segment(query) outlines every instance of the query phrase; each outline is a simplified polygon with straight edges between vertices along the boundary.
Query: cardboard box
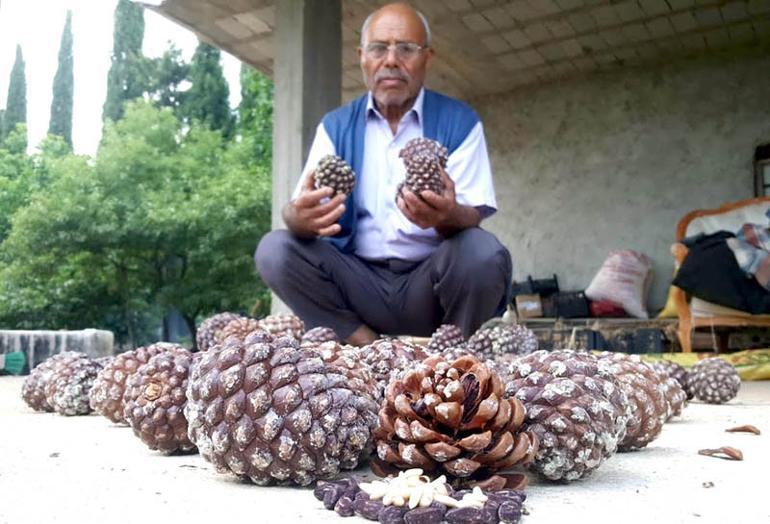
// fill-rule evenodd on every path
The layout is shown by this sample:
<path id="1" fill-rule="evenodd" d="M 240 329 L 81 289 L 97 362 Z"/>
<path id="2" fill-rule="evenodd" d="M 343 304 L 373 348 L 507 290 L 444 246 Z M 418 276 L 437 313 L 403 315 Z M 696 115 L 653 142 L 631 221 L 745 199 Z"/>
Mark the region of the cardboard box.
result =
<path id="1" fill-rule="evenodd" d="M 515 300 L 517 312 L 519 318 L 529 318 L 542 317 L 542 305 L 540 296 L 536 294 L 527 294 L 525 295 L 519 295 L 515 297 Z"/>

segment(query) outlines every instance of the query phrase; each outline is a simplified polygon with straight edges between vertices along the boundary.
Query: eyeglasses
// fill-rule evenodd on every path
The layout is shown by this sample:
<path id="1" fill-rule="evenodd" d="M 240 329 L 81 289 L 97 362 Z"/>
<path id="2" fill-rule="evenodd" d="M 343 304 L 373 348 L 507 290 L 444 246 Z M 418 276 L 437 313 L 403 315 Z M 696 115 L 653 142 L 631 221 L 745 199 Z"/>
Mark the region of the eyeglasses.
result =
<path id="1" fill-rule="evenodd" d="M 380 59 L 385 57 L 391 49 L 394 49 L 396 58 L 400 61 L 405 62 L 412 59 L 423 50 L 428 48 L 428 46 L 422 46 L 412 42 L 400 42 L 393 44 L 388 44 L 384 42 L 374 42 L 367 44 L 364 48 L 364 52 L 367 57 L 374 59 Z"/>

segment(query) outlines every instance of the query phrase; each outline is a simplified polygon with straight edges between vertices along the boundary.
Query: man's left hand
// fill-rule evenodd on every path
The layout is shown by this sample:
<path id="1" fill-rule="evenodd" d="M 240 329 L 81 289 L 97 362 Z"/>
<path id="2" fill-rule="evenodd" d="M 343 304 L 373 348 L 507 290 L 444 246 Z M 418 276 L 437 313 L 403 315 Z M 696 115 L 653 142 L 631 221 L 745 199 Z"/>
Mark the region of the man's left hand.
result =
<path id="1" fill-rule="evenodd" d="M 444 191 L 440 195 L 428 190 L 420 192 L 419 196 L 404 186 L 397 199 L 397 206 L 406 217 L 414 224 L 423 229 L 438 227 L 449 222 L 457 206 L 454 183 L 445 171 L 441 168 L 441 176 L 444 183 Z"/>

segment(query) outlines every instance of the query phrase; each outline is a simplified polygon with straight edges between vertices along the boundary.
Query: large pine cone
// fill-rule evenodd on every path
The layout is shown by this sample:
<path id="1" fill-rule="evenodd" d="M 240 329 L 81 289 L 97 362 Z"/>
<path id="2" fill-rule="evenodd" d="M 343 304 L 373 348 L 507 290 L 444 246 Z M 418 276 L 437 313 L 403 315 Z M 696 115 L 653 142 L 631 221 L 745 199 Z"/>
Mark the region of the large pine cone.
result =
<path id="1" fill-rule="evenodd" d="M 311 329 L 304 333 L 301 339 L 302 344 L 309 343 L 318 344 L 326 342 L 339 342 L 339 338 L 333 329 L 326 327 L 319 327 L 321 326 Z"/>
<path id="2" fill-rule="evenodd" d="M 84 358 L 75 358 L 69 361 L 63 362 L 54 368 L 45 389 L 47 403 L 59 414 L 67 416 L 86 415 L 92 411 L 89 402 L 89 393 L 97 375 L 102 368 L 101 364 L 93 359 L 86 357 Z"/>
<path id="3" fill-rule="evenodd" d="M 494 327 L 482 328 L 476 331 L 469 339 L 467 343 L 469 350 L 485 358 L 498 358 L 507 354 L 526 355 L 538 350 L 539 344 L 535 334 L 523 325 L 515 324 L 501 324 Z"/>
<path id="4" fill-rule="evenodd" d="M 466 343 L 461 330 L 458 326 L 451 324 L 443 324 L 434 332 L 428 345 L 428 349 L 435 352 L 440 352 L 449 348 L 457 348 L 462 346 Z"/>
<path id="5" fill-rule="evenodd" d="M 230 322 L 243 317 L 240 315 L 230 312 L 222 312 L 214 315 L 204 320 L 198 328 L 196 332 L 196 342 L 198 351 L 206 351 L 211 347 L 217 343 L 217 332 L 221 330 Z"/>
<path id="6" fill-rule="evenodd" d="M 119 354 L 102 369 L 97 376 L 89 393 L 90 406 L 95 411 L 117 424 L 127 424 L 124 415 L 124 396 L 127 378 L 137 371 L 140 366 L 148 362 L 150 358 L 162 352 L 177 349 L 184 349 L 179 344 L 159 342 L 145 347 L 140 347 L 134 350 Z"/>
<path id="7" fill-rule="evenodd" d="M 540 447 L 531 468 L 550 480 L 576 480 L 590 473 L 616 452 L 619 442 L 624 438 L 630 410 L 627 398 L 618 381 L 610 372 L 600 366 L 598 359 L 590 353 L 568 350 L 540 351 L 518 358 L 509 365 L 510 380 L 506 385 L 506 394 L 522 401 L 527 411 L 524 427 L 535 434 L 539 439 Z"/>
<path id="8" fill-rule="evenodd" d="M 230 471 L 261 485 L 284 481 L 306 486 L 315 480 L 334 477 L 341 469 L 354 469 L 370 450 L 371 432 L 376 424 L 376 404 L 372 398 L 350 388 L 347 377 L 326 364 L 316 353 L 300 347 L 296 340 L 288 337 L 274 338 L 264 331 L 255 331 L 241 341 L 233 337 L 205 353 L 193 364 L 187 393 L 188 403 L 185 411 L 188 421 L 190 439 L 197 445 L 202 456 L 222 472 Z"/>
<path id="9" fill-rule="evenodd" d="M 683 410 L 686 405 L 687 399 L 686 393 L 677 380 L 670 376 L 662 375 L 661 378 L 661 384 L 664 396 L 667 406 L 667 415 L 665 421 L 667 422 L 672 418 L 676 416 L 680 416 Z"/>
<path id="10" fill-rule="evenodd" d="M 227 338 L 234 337 L 242 341 L 252 332 L 262 329 L 258 320 L 246 317 L 240 317 L 229 322 L 221 329 L 215 333 L 215 344 L 222 344 Z"/>
<path id="11" fill-rule="evenodd" d="M 305 331 L 305 327 L 303 321 L 295 315 L 291 314 L 279 314 L 275 315 L 269 315 L 259 321 L 260 328 L 266 331 L 274 337 L 288 336 L 300 341 Z"/>
<path id="12" fill-rule="evenodd" d="M 318 354 L 324 361 L 330 369 L 337 370 L 348 378 L 348 385 L 353 389 L 368 395 L 377 401 L 381 400 L 381 393 L 377 382 L 374 378 L 371 368 L 363 361 L 361 349 L 353 346 L 343 346 L 336 342 L 330 341 L 317 344 L 305 342 L 300 347 Z"/>
<path id="13" fill-rule="evenodd" d="M 403 185 L 399 185 L 397 195 L 401 195 L 401 188 L 405 187 L 418 195 L 423 191 L 429 190 L 439 195 L 443 193 L 445 186 L 441 176 L 441 169 L 446 167 L 448 156 L 447 149 L 434 140 L 423 138 L 416 138 L 409 141 L 399 153 L 406 168 L 406 174 Z"/>
<path id="14" fill-rule="evenodd" d="M 378 398 L 381 398 L 390 380 L 412 366 L 428 357 L 428 353 L 420 346 L 411 344 L 397 339 L 380 339 L 359 349 L 363 362 L 369 366 L 378 385 L 379 391 Z"/>
<path id="15" fill-rule="evenodd" d="M 355 174 L 352 168 L 345 160 L 338 156 L 334 155 L 326 155 L 320 160 L 315 169 L 314 184 L 315 189 L 319 189 L 323 187 L 328 187 L 332 188 L 334 192 L 332 197 L 339 194 L 348 195 L 352 192 L 355 182 Z"/>
<path id="16" fill-rule="evenodd" d="M 637 449 L 644 447 L 658 437 L 668 414 L 669 408 L 660 376 L 650 365 L 642 361 L 639 356 L 613 352 L 602 352 L 599 356 L 601 364 L 617 377 L 631 405 L 631 416 L 628 421 L 626 435 L 619 445 L 621 451 Z"/>
<path id="17" fill-rule="evenodd" d="M 653 363 L 652 365 L 654 369 L 665 376 L 670 376 L 676 380 L 684 391 L 685 391 L 687 400 L 692 400 L 693 395 L 688 386 L 688 373 L 686 369 L 680 365 L 672 361 L 666 360 L 660 360 Z"/>
<path id="18" fill-rule="evenodd" d="M 24 381 L 22 387 L 22 398 L 33 410 L 38 411 L 52 412 L 54 409 L 46 398 L 46 388 L 54 372 L 58 366 L 69 365 L 73 360 L 87 358 L 83 353 L 69 351 L 54 355 L 42 362 L 32 370 L 30 374 Z"/>
<path id="19" fill-rule="evenodd" d="M 689 387 L 696 398 L 706 403 L 719 404 L 727 402 L 736 396 L 739 390 L 741 381 L 736 369 L 729 363 L 722 359 L 716 357 L 712 357 L 700 361 L 691 368 L 688 380 Z"/>
<path id="20" fill-rule="evenodd" d="M 124 399 L 124 417 L 138 437 L 152 450 L 157 450 L 168 454 L 179 451 L 189 451 L 196 448 L 188 437 L 188 425 L 184 413 L 189 372 L 194 355 L 184 348 L 178 348 L 155 355 L 128 378 Z"/>
<path id="21" fill-rule="evenodd" d="M 525 416 L 524 405 L 515 398 L 503 399 L 504 387 L 498 375 L 473 357 L 468 356 L 449 362 L 438 356 L 433 356 L 389 384 L 379 415 L 380 424 L 375 433 L 377 456 L 372 465 L 374 473 L 382 475 L 396 469 L 422 468 L 434 475 L 445 474 L 457 484 L 475 483 L 500 489 L 509 481 L 520 482 L 521 476 L 506 477 L 497 473 L 532 460 L 538 450 L 538 439 L 533 433 L 522 430 L 521 425 Z"/>

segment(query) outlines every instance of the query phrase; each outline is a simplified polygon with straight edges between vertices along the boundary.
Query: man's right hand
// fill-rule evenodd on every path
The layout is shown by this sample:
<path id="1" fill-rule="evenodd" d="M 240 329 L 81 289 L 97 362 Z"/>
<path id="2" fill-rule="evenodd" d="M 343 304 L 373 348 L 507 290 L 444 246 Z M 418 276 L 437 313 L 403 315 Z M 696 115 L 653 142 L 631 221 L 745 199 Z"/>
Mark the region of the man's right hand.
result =
<path id="1" fill-rule="evenodd" d="M 321 204 L 321 200 L 328 199 L 333 193 L 333 189 L 328 187 L 314 190 L 314 170 L 308 174 L 298 197 L 288 203 L 283 210 L 283 218 L 287 226 L 295 235 L 305 238 L 312 238 L 318 236 L 333 236 L 340 232 L 341 227 L 337 222 L 345 210 L 344 203 L 346 199 L 346 195 L 338 195 L 326 202 Z"/>

